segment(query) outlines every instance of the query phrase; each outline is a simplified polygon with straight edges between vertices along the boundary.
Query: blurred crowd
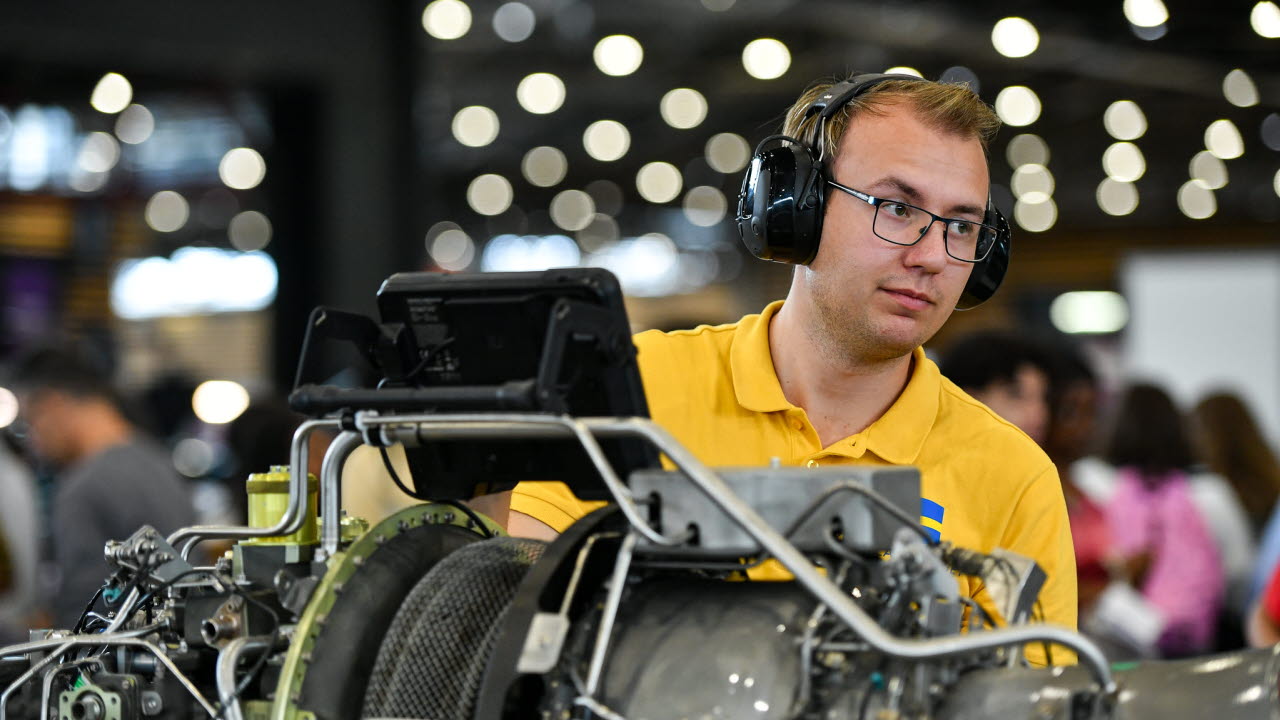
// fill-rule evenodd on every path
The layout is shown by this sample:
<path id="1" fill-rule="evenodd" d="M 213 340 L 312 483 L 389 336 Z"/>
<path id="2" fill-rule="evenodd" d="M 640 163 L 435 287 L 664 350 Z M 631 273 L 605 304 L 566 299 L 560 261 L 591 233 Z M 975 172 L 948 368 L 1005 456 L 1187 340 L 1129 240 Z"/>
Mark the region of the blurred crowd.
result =
<path id="1" fill-rule="evenodd" d="M 960 338 L 938 360 L 944 374 L 1039 443 L 1058 468 L 1068 509 L 1076 555 L 1080 630 L 1096 641 L 1113 660 L 1184 657 L 1280 641 L 1280 578 L 1275 573 L 1280 556 L 1280 464 L 1243 397 L 1224 391 L 1209 392 L 1188 408 L 1179 407 L 1165 388 L 1149 382 L 1103 383 L 1082 347 L 1062 340 L 1042 340 L 1011 332 L 985 331 Z"/>
<path id="2" fill-rule="evenodd" d="M 937 358 L 944 375 L 1038 442 L 1058 467 L 1072 528 L 1077 563 L 1080 625 L 1114 660 L 1181 657 L 1280 641 L 1280 464 L 1249 408 L 1249 400 L 1228 392 L 1209 393 L 1189 408 L 1180 408 L 1165 389 L 1147 382 L 1104 383 L 1082 348 L 1062 340 L 1040 340 L 1011 332 L 985 331 L 957 339 Z M 73 625 L 107 576 L 101 550 L 106 539 L 124 539 L 145 522 L 166 533 L 189 523 L 243 524 L 246 515 L 244 482 L 249 474 L 287 463 L 292 434 L 302 420 L 277 397 L 259 398 L 228 425 L 206 426 L 189 414 L 191 385 L 173 381 L 142 398 L 123 399 L 111 385 L 109 366 L 77 352 L 53 348 L 29 354 L 12 368 L 4 384 L 15 391 L 22 411 L 0 440 L 0 643 L 25 639 L 28 627 Z M 343 498 L 348 511 L 374 521 L 409 503 L 390 483 L 369 479 Z M 206 444 L 210 460 L 194 472 L 179 456 L 178 446 L 192 438 Z M 384 472 L 380 456 L 355 454 L 358 478 Z M 324 440 L 312 444 L 312 471 L 317 471 Z M 203 550 L 210 558 L 226 549 L 211 544 Z M 407 477 L 402 454 L 393 459 Z"/>

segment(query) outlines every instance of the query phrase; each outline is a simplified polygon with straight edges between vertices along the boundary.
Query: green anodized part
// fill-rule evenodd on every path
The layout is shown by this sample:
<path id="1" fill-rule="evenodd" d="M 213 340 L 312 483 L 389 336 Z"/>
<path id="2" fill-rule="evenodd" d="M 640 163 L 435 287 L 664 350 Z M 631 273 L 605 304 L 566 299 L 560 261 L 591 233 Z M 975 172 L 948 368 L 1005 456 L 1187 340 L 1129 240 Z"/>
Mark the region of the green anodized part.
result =
<path id="1" fill-rule="evenodd" d="M 315 720 L 313 712 L 297 708 L 297 701 L 312 658 L 311 654 L 325 619 L 331 611 L 343 586 L 356 572 L 363 561 L 389 539 L 422 524 L 468 527 L 471 519 L 451 506 L 428 503 L 403 509 L 384 519 L 330 559 L 327 571 L 312 595 L 295 628 L 293 639 L 286 654 L 270 715 L 271 720 Z M 505 530 L 483 514 L 477 513 L 492 535 L 505 535 Z"/>

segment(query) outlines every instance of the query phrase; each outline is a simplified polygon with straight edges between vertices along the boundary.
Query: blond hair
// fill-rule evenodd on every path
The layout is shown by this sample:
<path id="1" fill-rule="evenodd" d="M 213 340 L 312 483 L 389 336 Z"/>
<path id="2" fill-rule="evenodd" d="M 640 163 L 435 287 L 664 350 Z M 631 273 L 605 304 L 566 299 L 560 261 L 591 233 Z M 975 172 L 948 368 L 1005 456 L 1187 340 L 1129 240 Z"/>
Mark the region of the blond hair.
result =
<path id="1" fill-rule="evenodd" d="M 876 84 L 851 100 L 825 121 L 823 142 L 827 156 L 833 155 L 838 149 L 840 141 L 853 118 L 860 113 L 883 114 L 887 106 L 901 102 L 909 104 L 923 123 L 945 133 L 978 139 L 985 154 L 1001 123 L 997 115 L 968 85 L 904 79 L 894 79 Z M 819 113 L 806 118 L 805 114 L 814 101 L 838 83 L 834 82 L 820 82 L 807 89 L 788 110 L 782 134 L 808 142 L 812 140 Z"/>

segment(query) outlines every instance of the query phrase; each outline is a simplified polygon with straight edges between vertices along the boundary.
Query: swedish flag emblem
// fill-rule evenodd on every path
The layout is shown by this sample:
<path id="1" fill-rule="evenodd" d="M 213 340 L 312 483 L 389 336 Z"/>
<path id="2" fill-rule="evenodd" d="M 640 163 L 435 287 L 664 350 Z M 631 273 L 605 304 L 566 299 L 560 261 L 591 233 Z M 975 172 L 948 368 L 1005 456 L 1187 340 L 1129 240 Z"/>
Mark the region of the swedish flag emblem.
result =
<path id="1" fill-rule="evenodd" d="M 935 543 L 940 542 L 942 525 L 945 509 L 943 506 L 929 499 L 922 498 L 920 518 L 921 525 L 925 527 L 926 531 Z"/>

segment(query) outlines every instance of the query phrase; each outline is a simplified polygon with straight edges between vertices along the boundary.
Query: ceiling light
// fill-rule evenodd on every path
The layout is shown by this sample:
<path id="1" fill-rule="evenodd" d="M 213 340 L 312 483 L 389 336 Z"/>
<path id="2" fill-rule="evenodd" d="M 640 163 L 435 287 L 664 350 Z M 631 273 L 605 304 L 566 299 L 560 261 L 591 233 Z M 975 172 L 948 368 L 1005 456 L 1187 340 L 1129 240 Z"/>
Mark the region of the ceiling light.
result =
<path id="1" fill-rule="evenodd" d="M 923 74 L 918 70 L 909 66 L 895 66 L 889 68 L 884 71 L 884 74 L 908 75 L 920 78 L 923 78 Z"/>
<path id="2" fill-rule="evenodd" d="M 219 164 L 219 175 L 223 183 L 232 189 L 245 190 L 255 187 L 261 183 L 265 176 L 266 169 L 264 160 L 258 152 L 250 148 L 242 147 L 229 150 L 223 157 Z"/>
<path id="3" fill-rule="evenodd" d="M 115 135 L 123 142 L 130 144 L 139 144 L 145 141 L 152 135 L 155 125 L 153 115 L 144 105 L 132 104 L 125 108 L 118 117 L 115 124 Z"/>
<path id="4" fill-rule="evenodd" d="M 540 146 L 532 149 L 525 154 L 521 164 L 522 174 L 531 184 L 541 187 L 550 187 L 559 183 L 567 173 L 567 159 L 563 152 L 554 147 L 546 146 Z"/>
<path id="5" fill-rule="evenodd" d="M 1229 72 L 1225 77 L 1223 83 L 1223 93 L 1227 100 L 1232 104 L 1239 107 L 1250 107 L 1258 104 L 1259 100 L 1257 88 L 1254 82 L 1247 72 L 1237 68 Z"/>
<path id="6" fill-rule="evenodd" d="M 1050 316 L 1053 323 L 1060 331 L 1071 334 L 1092 333 L 1108 333 L 1115 332 L 1125 327 L 1129 318 L 1127 303 L 1121 294 L 1109 291 L 1075 291 L 1062 294 L 1053 300 L 1050 306 Z"/>
<path id="7" fill-rule="evenodd" d="M 500 125 L 498 117 L 493 110 L 484 106 L 474 105 L 463 108 L 456 113 L 452 121 L 451 127 L 452 133 L 456 140 L 462 144 L 471 147 L 480 147 L 485 146 L 493 142 L 499 134 Z"/>
<path id="8" fill-rule="evenodd" d="M 238 250 L 245 252 L 250 252 L 263 249 L 268 245 L 272 234 L 272 227 L 268 219 L 263 213 L 253 210 L 246 210 L 235 215 L 228 224 L 228 237 L 232 246 Z"/>
<path id="9" fill-rule="evenodd" d="M 709 186 L 697 186 L 689 190 L 685 195 L 683 202 L 683 211 L 685 216 L 691 224 L 703 227 L 710 227 L 719 223 L 724 217 L 727 211 L 727 200 L 724 195 L 719 189 Z"/>
<path id="10" fill-rule="evenodd" d="M 1276 113 L 1270 113 L 1262 122 L 1260 126 L 1260 133 L 1264 144 L 1271 150 L 1280 151 L 1280 114 Z"/>
<path id="11" fill-rule="evenodd" d="M 1178 208 L 1188 217 L 1194 219 L 1205 219 L 1215 214 L 1217 209 L 1216 199 L 1212 190 L 1195 180 L 1189 180 L 1180 187 L 1177 196 Z"/>
<path id="12" fill-rule="evenodd" d="M 1045 202 L 1053 194 L 1055 187 L 1053 175 L 1045 166 L 1037 164 L 1027 164 L 1018 167 L 1013 173 L 1011 181 L 1011 188 L 1015 196 L 1020 200 L 1033 204 Z"/>
<path id="13" fill-rule="evenodd" d="M 7 427 L 13 423 L 17 418 L 19 411 L 19 404 L 16 396 L 12 391 L 7 388 L 0 387 L 0 428 Z"/>
<path id="14" fill-rule="evenodd" d="M 1050 153 L 1047 144 L 1040 136 L 1029 133 L 1025 133 L 1016 136 L 1010 140 L 1006 150 L 1006 158 L 1012 168 L 1018 168 L 1024 165 L 1047 165 L 1050 157 Z"/>
<path id="15" fill-rule="evenodd" d="M 510 207 L 513 197 L 513 191 L 510 183 L 505 177 L 495 174 L 483 174 L 472 180 L 467 189 L 467 202 L 474 211 L 482 215 L 491 216 L 500 214 Z"/>
<path id="16" fill-rule="evenodd" d="M 1154 27 L 1164 24 L 1169 18 L 1167 9 L 1161 0 L 1123 0 L 1123 11 L 1126 18 L 1132 24 L 1139 27 Z"/>
<path id="17" fill-rule="evenodd" d="M 1250 20 L 1253 30 L 1259 35 L 1265 38 L 1280 38 L 1280 6 L 1270 0 L 1262 0 L 1255 5 L 1250 14 Z"/>
<path id="18" fill-rule="evenodd" d="M 158 232 L 173 232 L 183 227 L 187 222 L 189 215 L 189 206 L 185 198 L 177 192 L 165 190 L 155 193 L 146 204 L 144 212 L 144 219 L 147 225 Z"/>
<path id="19" fill-rule="evenodd" d="M 974 71 L 964 66 L 954 66 L 946 69 L 939 77 L 939 82 L 950 84 L 955 84 L 966 85 L 975 93 L 980 93 L 980 84 L 979 79 Z"/>
<path id="20" fill-rule="evenodd" d="M 1244 154 L 1243 139 L 1237 127 L 1228 119 L 1220 119 L 1210 124 L 1205 133 L 1205 145 L 1209 152 L 1224 160 L 1237 158 Z"/>
<path id="21" fill-rule="evenodd" d="M 443 270 L 455 272 L 466 269 L 475 258 L 475 245 L 469 234 L 458 228 L 450 228 L 439 233 L 431 240 L 428 251 L 433 261 Z"/>
<path id="22" fill-rule="evenodd" d="M 643 60 L 643 49 L 640 43 L 633 37 L 626 35 L 612 35 L 601 39 L 596 45 L 593 52 L 593 58 L 596 65 L 605 74 L 613 76 L 624 76 L 635 72 L 640 66 Z"/>
<path id="23" fill-rule="evenodd" d="M 1141 109 L 1135 102 L 1128 100 L 1120 100 L 1112 103 L 1108 107 L 1103 116 L 1104 127 L 1111 136 L 1118 140 L 1132 140 L 1140 138 L 1147 131 L 1147 121 Z"/>
<path id="24" fill-rule="evenodd" d="M 1145 158 L 1137 146 L 1129 142 L 1115 142 L 1104 153 L 1102 159 L 1102 165 L 1108 177 L 1123 182 L 1132 182 L 1142 177 L 1146 169 Z"/>
<path id="25" fill-rule="evenodd" d="M 708 107 L 705 97 L 697 91 L 689 88 L 680 88 L 669 91 L 665 94 L 660 102 L 660 113 L 664 121 L 669 125 L 678 129 L 689 129 L 701 124 L 707 115 Z"/>
<path id="26" fill-rule="evenodd" d="M 595 211 L 594 202 L 588 194 L 580 190 L 564 190 L 555 196 L 550 205 L 550 217 L 557 226 L 569 231 L 576 231 L 581 230 L 588 226 L 594 217 Z"/>
<path id="27" fill-rule="evenodd" d="M 434 0 L 425 7 L 422 16 L 422 24 L 427 33 L 438 39 L 449 40 L 460 38 L 467 33 L 471 24 L 471 12 L 469 7 L 459 0 Z"/>
<path id="28" fill-rule="evenodd" d="M 742 63 L 747 73 L 753 77 L 764 80 L 775 79 L 786 73 L 791 63 L 791 55 L 786 45 L 776 39 L 768 38 L 760 38 L 752 41 L 745 46 L 742 55 Z"/>
<path id="29" fill-rule="evenodd" d="M 517 88 L 517 100 L 524 109 L 534 114 L 548 114 L 555 111 L 561 107 L 565 99 L 565 85 L 559 77 L 550 73 L 541 72 L 531 74 L 523 78 Z"/>
<path id="30" fill-rule="evenodd" d="M 1137 188 L 1133 183 L 1120 181 L 1107 177 L 1099 184 L 1096 193 L 1097 204 L 1106 213 L 1113 216 L 1122 216 L 1130 214 L 1136 209 L 1139 200 Z"/>
<path id="31" fill-rule="evenodd" d="M 1047 198 L 1041 202 L 1028 202 L 1020 199 L 1015 203 L 1014 214 L 1015 220 L 1021 228 L 1033 232 L 1042 232 L 1048 230 L 1055 224 L 1057 217 L 1057 207 L 1052 198 Z"/>
<path id="32" fill-rule="evenodd" d="M 1034 91 L 1024 86 L 1011 86 L 1003 89 L 996 98 L 995 107 L 998 115 L 1008 125 L 1019 127 L 1033 124 L 1041 114 L 1041 103 Z"/>
<path id="33" fill-rule="evenodd" d="M 495 12 L 493 18 L 493 26 L 495 33 L 504 41 L 514 43 L 524 41 L 530 37 L 536 24 L 536 15 L 530 7 L 520 2 L 509 2 L 500 6 Z"/>
<path id="34" fill-rule="evenodd" d="M 991 37 L 993 45 L 998 52 L 1006 57 L 1017 58 L 1028 56 L 1038 48 L 1039 40 L 1039 35 L 1034 25 L 1022 17 L 1005 17 L 994 25 Z"/>
<path id="35" fill-rule="evenodd" d="M 603 120 L 592 123 L 583 134 L 583 143 L 587 152 L 592 158 L 602 161 L 615 161 L 622 157 L 629 150 L 630 136 L 626 127 L 617 121 L 609 120 Z"/>
<path id="36" fill-rule="evenodd" d="M 201 383 L 192 394 L 192 407 L 195 414 L 201 421 L 211 424 L 222 424 L 229 423 L 241 415 L 247 408 L 250 402 L 250 395 L 243 386 L 233 381 L 213 380 Z"/>
<path id="37" fill-rule="evenodd" d="M 659 204 L 668 202 L 679 195 L 682 185 L 682 179 L 679 171 L 674 165 L 664 162 L 656 161 L 645 164 L 638 172 L 636 178 L 637 189 L 642 197 L 652 203 Z"/>
<path id="38" fill-rule="evenodd" d="M 126 108 L 131 102 L 133 93 L 132 86 L 125 77 L 117 73 L 112 72 L 104 75 L 95 86 L 91 95 L 90 103 L 93 108 L 105 114 L 112 114 L 120 112 Z"/>
<path id="39" fill-rule="evenodd" d="M 751 147 L 743 137 L 734 133 L 719 133 L 711 138 L 706 144 L 704 150 L 705 158 L 709 166 L 715 171 L 726 174 L 735 173 L 743 169 L 751 158 Z"/>
<path id="40" fill-rule="evenodd" d="M 575 239 L 584 251 L 591 253 L 597 252 L 617 241 L 620 236 L 620 231 L 616 220 L 609 215 L 597 212 L 586 227 L 575 233 Z"/>
<path id="41" fill-rule="evenodd" d="M 89 134 L 82 145 L 77 158 L 77 165 L 87 173 L 104 173 L 112 169 L 120 159 L 120 148 L 115 138 L 106 132 L 95 132 Z"/>
<path id="42" fill-rule="evenodd" d="M 1189 174 L 1192 179 L 1201 181 L 1209 189 L 1220 189 L 1228 183 L 1228 173 L 1224 161 L 1206 150 L 1196 154 L 1190 163 Z"/>

